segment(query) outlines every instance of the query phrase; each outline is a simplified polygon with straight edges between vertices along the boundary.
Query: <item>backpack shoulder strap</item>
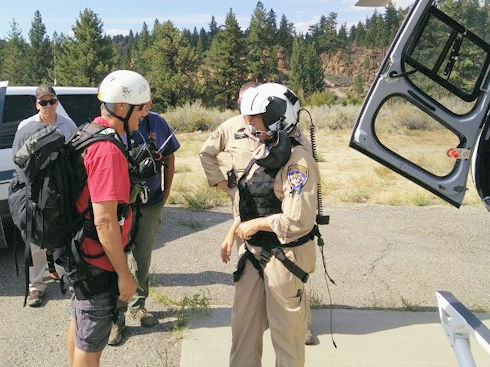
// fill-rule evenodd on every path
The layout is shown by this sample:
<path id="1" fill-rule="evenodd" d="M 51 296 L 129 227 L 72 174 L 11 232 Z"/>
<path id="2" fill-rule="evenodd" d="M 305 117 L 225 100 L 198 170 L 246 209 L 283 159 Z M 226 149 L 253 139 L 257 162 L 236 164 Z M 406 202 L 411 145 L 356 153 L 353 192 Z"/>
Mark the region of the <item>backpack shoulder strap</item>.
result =
<path id="1" fill-rule="evenodd" d="M 121 138 L 118 134 L 113 128 L 100 125 L 93 123 L 88 124 L 84 125 L 76 132 L 74 136 L 71 140 L 69 144 L 78 151 L 83 151 L 90 145 L 98 141 L 109 141 L 116 145 L 128 159 L 128 154 L 125 146 Z"/>

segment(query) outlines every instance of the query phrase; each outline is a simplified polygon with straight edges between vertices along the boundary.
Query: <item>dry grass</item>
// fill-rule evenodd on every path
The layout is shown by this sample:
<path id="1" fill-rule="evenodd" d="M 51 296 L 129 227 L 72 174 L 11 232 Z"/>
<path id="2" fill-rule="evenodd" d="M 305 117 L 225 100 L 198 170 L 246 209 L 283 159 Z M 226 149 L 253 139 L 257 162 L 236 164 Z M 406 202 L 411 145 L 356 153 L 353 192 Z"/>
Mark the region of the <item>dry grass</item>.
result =
<path id="1" fill-rule="evenodd" d="M 334 106 L 330 108 L 325 106 L 312 108 L 312 113 L 316 127 L 320 127 L 317 132 L 317 149 L 320 159 L 319 166 L 322 178 L 322 190 L 325 204 L 346 202 L 363 203 L 375 203 L 389 205 L 406 205 L 421 206 L 445 203 L 441 199 L 367 157 L 352 149 L 348 146 L 353 125 L 359 110 L 359 106 Z M 208 189 L 207 183 L 198 155 L 199 150 L 211 132 L 177 133 L 182 147 L 176 153 L 176 172 L 170 202 L 198 209 L 226 203 L 229 198 L 217 190 Z M 450 132 L 436 128 L 424 130 L 406 128 L 384 129 L 378 133 L 380 140 L 391 149 L 434 173 L 442 175 L 447 174 L 454 165 L 454 161 L 446 156 L 446 150 L 457 145 L 456 137 Z M 468 182 L 468 191 L 462 205 L 481 202 L 472 183 Z M 220 166 L 224 172 L 230 165 L 230 158 L 226 152 L 219 156 Z M 301 120 L 305 131 L 309 124 L 304 121 L 305 114 Z M 330 121 L 335 116 L 341 116 L 340 122 Z M 394 114 L 401 114 L 400 110 Z"/>
<path id="2" fill-rule="evenodd" d="M 360 203 L 375 203 L 389 205 L 410 205 L 419 206 L 445 203 L 441 199 L 408 180 L 371 159 L 348 147 L 351 131 L 332 131 L 320 130 L 317 135 L 318 149 L 326 161 L 318 163 L 322 177 L 322 192 L 327 203 L 351 202 Z M 422 154 L 413 160 L 419 163 L 423 163 L 426 167 L 433 166 L 434 170 L 444 171 L 447 173 L 449 165 L 455 163 L 445 156 L 445 151 L 452 146 L 447 146 L 445 137 L 441 137 L 440 132 L 426 131 L 420 133 L 420 138 L 416 143 L 424 144 Z M 400 154 L 409 157 L 413 150 L 414 142 L 407 139 L 406 135 L 401 134 L 394 136 Z M 471 182 L 467 182 L 468 192 L 463 202 L 467 205 L 481 202 Z M 422 162 L 423 157 L 432 157 Z"/>

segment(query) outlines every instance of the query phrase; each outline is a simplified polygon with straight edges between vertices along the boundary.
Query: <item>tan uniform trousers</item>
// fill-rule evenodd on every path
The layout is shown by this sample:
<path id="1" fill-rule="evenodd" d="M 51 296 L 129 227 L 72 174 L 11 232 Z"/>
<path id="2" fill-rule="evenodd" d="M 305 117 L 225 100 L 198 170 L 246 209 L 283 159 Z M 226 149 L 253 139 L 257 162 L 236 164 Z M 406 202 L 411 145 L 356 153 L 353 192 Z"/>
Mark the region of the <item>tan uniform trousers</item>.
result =
<path id="1" fill-rule="evenodd" d="M 271 256 L 270 261 L 264 266 L 264 280 L 260 277 L 258 272 L 251 263 L 247 261 L 243 272 L 235 287 L 235 296 L 231 319 L 232 331 L 232 347 L 230 355 L 230 367 L 260 367 L 263 347 L 263 334 L 268 325 L 271 331 L 272 342 L 276 357 L 276 367 L 304 367 L 305 359 L 306 320 L 307 316 L 305 287 L 301 280 L 294 275 L 275 257 Z M 310 241 L 296 248 L 283 248 L 287 257 L 306 272 L 310 273 L 314 271 L 316 257 L 314 241 Z M 260 254 L 261 249 L 256 247 L 249 247 L 256 256 Z M 243 243 L 239 250 L 240 257 L 246 251 Z"/>

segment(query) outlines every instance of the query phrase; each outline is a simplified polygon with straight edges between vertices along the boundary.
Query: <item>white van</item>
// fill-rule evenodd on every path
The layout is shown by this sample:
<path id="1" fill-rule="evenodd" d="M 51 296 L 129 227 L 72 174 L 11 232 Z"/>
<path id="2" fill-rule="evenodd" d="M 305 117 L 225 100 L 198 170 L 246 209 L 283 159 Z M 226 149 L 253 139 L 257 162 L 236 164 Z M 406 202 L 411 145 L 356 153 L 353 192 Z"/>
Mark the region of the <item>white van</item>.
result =
<path id="1" fill-rule="evenodd" d="M 7 199 L 8 195 L 8 189 L 14 170 L 12 158 L 12 144 L 19 122 L 37 113 L 35 106 L 35 94 L 36 86 L 28 86 L 8 87 L 8 82 L 0 81 L 0 248 L 7 248 L 4 234 L 3 225 L 11 222 Z M 91 120 L 100 114 L 100 103 L 97 97 L 97 88 L 79 87 L 54 87 L 59 101 L 57 113 L 70 117 L 78 126 Z"/>

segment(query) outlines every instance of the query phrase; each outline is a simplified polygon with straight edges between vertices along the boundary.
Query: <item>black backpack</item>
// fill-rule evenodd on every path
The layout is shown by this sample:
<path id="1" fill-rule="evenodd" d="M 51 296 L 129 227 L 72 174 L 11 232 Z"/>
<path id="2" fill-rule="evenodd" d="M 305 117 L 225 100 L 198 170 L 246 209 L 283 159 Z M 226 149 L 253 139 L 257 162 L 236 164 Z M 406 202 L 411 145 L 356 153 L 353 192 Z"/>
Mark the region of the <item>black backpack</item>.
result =
<path id="1" fill-rule="evenodd" d="M 82 213 L 77 212 L 76 203 L 87 180 L 82 154 L 89 145 L 95 142 L 104 140 L 113 142 L 127 156 L 124 145 L 114 129 L 92 123 L 84 125 L 78 129 L 73 138 L 66 144 L 64 135 L 52 126 L 33 122 L 17 132 L 14 140 L 13 153 L 15 171 L 13 179 L 9 187 L 9 206 L 13 221 L 19 230 L 26 245 L 25 268 L 27 289 L 29 281 L 29 266 L 33 266 L 30 251 L 30 243 L 49 250 L 69 246 L 74 235 L 83 226 L 85 214 L 90 210 L 90 206 Z"/>

